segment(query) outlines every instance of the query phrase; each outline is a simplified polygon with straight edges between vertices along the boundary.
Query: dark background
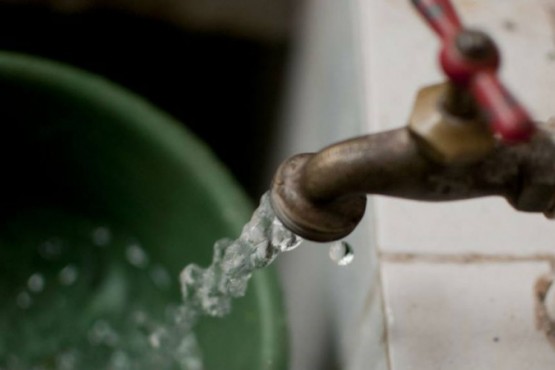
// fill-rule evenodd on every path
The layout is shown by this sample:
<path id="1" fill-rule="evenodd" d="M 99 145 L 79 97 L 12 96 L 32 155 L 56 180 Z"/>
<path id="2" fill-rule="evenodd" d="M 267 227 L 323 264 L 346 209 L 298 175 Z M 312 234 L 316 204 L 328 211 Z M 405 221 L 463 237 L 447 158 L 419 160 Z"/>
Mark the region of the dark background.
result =
<path id="1" fill-rule="evenodd" d="M 28 53 L 64 62 L 103 76 L 141 95 L 182 122 L 210 146 L 216 154 L 227 166 L 251 196 L 256 197 L 269 187 L 268 179 L 260 178 L 261 170 L 271 146 L 271 137 L 278 120 L 290 46 L 289 39 L 272 40 L 244 37 L 217 32 L 189 30 L 161 21 L 113 10 L 91 10 L 81 13 L 64 13 L 45 7 L 0 4 L 0 49 Z"/>

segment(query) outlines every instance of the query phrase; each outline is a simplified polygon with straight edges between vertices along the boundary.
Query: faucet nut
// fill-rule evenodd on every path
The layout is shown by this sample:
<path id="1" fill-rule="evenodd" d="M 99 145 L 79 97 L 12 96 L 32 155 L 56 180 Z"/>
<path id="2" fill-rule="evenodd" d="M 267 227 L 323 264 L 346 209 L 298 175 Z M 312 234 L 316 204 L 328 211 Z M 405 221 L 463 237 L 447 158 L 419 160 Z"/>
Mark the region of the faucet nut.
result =
<path id="1" fill-rule="evenodd" d="M 409 129 L 419 140 L 424 152 L 436 161 L 445 164 L 467 164 L 475 162 L 483 158 L 494 149 L 495 143 L 494 139 L 486 124 L 479 119 L 477 115 L 473 117 L 460 117 L 448 112 L 443 106 L 443 100 L 448 91 L 449 85 L 445 83 L 427 87 L 420 90 L 415 101 L 415 107 L 409 119 Z"/>

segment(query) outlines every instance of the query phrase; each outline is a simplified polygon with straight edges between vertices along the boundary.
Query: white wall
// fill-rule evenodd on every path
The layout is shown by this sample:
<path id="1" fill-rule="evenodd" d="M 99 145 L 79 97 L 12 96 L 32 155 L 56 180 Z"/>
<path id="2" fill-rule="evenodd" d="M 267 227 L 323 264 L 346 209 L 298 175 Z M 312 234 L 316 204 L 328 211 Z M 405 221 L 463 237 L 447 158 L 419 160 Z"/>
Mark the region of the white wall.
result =
<path id="1" fill-rule="evenodd" d="M 534 285 L 541 276 L 551 272 L 551 261 L 555 260 L 555 224 L 542 216 L 517 213 L 500 199 L 486 199 L 444 204 L 431 204 L 372 197 L 366 218 L 351 239 L 355 248 L 355 261 L 350 267 L 338 268 L 328 260 L 326 247 L 309 245 L 285 256 L 280 263 L 292 325 L 293 370 L 325 368 L 330 348 L 335 348 L 340 368 L 348 370 L 377 369 L 405 370 L 462 369 L 554 369 L 555 351 L 535 324 Z M 281 140 L 283 146 L 276 153 L 276 162 L 295 152 L 312 151 L 345 137 L 404 126 L 418 88 L 443 80 L 436 65 L 437 41 L 414 11 L 408 0 L 311 0 L 305 14 Z M 467 23 L 489 31 L 498 42 L 505 58 L 502 77 L 537 118 L 543 120 L 555 115 L 555 0 L 456 0 L 456 4 Z"/>
<path id="2" fill-rule="evenodd" d="M 486 199 L 444 204 L 431 204 L 381 198 L 376 201 L 376 230 L 381 258 L 382 279 L 387 317 L 387 341 L 391 370 L 424 369 L 554 369 L 555 351 L 535 325 L 534 285 L 541 276 L 551 271 L 549 260 L 555 255 L 555 224 L 542 216 L 517 213 L 501 199 Z M 363 79 L 369 92 L 368 129 L 383 130 L 404 125 L 417 89 L 442 79 L 435 61 L 439 43 L 412 9 L 409 1 L 399 0 L 360 1 L 360 16 L 361 41 L 365 48 Z M 516 94 L 529 108 L 537 120 L 546 120 L 555 113 L 555 1 L 533 0 L 456 0 L 455 4 L 468 24 L 489 31 L 498 42 L 504 57 L 503 78 Z"/>

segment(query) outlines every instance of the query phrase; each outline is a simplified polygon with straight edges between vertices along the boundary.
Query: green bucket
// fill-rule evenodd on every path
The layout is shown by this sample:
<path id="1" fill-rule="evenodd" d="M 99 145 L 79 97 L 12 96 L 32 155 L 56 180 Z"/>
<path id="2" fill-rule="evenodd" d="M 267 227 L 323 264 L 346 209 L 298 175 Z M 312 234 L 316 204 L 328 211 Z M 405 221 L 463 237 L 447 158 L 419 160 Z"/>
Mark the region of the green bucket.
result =
<path id="1" fill-rule="evenodd" d="M 155 322 L 181 301 L 178 274 L 187 263 L 210 264 L 213 241 L 223 237 L 236 237 L 252 210 L 247 198 L 207 148 L 177 122 L 134 95 L 98 77 L 50 61 L 9 53 L 0 53 L 0 168 L 3 174 L 0 188 L 0 367 L 17 368 L 27 360 L 38 361 L 43 368 L 60 368 L 60 360 L 52 353 L 78 351 L 80 345 L 90 345 L 91 333 L 107 318 L 124 321 L 139 313 Z M 286 369 L 286 334 L 280 294 L 274 271 L 267 269 L 255 274 L 246 296 L 235 301 L 231 315 L 222 319 L 204 318 L 197 328 L 206 370 Z M 133 341 L 137 336 L 119 336 L 111 342 L 94 342 L 102 348 L 94 356 L 114 356 L 114 342 Z"/>

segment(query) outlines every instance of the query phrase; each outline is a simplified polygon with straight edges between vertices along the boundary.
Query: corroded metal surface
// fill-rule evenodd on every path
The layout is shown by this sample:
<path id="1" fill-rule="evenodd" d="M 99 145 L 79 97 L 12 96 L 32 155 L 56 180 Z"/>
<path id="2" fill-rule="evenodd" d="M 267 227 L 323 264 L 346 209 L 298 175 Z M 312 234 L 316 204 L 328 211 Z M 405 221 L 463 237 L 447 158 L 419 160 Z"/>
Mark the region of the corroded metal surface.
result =
<path id="1" fill-rule="evenodd" d="M 549 212 L 554 203 L 555 185 L 555 147 L 551 132 L 540 129 L 530 142 L 512 146 L 498 145 L 480 161 L 464 165 L 446 165 L 435 161 L 421 151 L 421 145 L 408 129 L 404 128 L 353 139 L 330 146 L 315 154 L 303 154 L 287 160 L 277 172 L 272 189 L 272 202 L 278 216 L 291 230 L 308 239 L 318 241 L 331 241 L 349 235 L 364 214 L 365 194 L 377 194 L 424 201 L 449 201 L 489 196 L 503 196 L 518 210 L 530 212 Z"/>

